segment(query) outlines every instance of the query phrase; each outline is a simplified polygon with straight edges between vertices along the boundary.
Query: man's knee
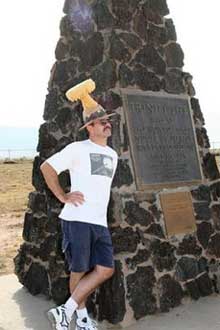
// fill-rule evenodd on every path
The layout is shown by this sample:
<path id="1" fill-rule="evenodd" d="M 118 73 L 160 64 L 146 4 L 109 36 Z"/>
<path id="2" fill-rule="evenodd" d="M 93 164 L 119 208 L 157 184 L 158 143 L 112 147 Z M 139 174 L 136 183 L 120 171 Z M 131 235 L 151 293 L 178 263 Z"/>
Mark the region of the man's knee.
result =
<path id="1" fill-rule="evenodd" d="M 104 281 L 112 277 L 114 273 L 114 268 L 105 267 L 101 266 L 96 266 L 96 271 L 99 277 Z"/>

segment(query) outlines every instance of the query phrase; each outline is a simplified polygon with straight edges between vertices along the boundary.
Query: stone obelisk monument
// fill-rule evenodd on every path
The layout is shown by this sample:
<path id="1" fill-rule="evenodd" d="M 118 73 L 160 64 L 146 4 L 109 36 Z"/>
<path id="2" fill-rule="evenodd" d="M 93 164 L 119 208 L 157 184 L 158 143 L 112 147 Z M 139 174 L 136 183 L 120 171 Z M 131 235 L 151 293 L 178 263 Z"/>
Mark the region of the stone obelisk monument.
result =
<path id="1" fill-rule="evenodd" d="M 166 0 L 66 0 L 64 7 L 65 14 L 60 23 L 60 38 L 56 47 L 56 60 L 51 71 L 43 116 L 44 122 L 39 129 L 38 156 L 34 159 L 33 174 L 33 185 L 36 189 L 29 195 L 29 205 L 24 218 L 23 243 L 15 259 L 15 271 L 21 283 L 33 294 L 43 293 L 60 305 L 68 296 L 68 279 L 69 275 L 61 248 L 61 232 L 58 218 L 62 205 L 47 188 L 39 168 L 44 160 L 71 142 L 87 138 L 86 132 L 79 133 L 78 129 L 82 124 L 82 108 L 80 103 L 69 103 L 64 94 L 71 87 L 88 78 L 92 78 L 97 86 L 94 96 L 106 109 L 116 111 L 117 117 L 113 126 L 113 134 L 108 143 L 119 153 L 119 164 L 113 184 L 108 214 L 115 254 L 115 276 L 92 295 L 88 306 L 98 320 L 106 320 L 113 324 L 128 324 L 147 315 L 167 311 L 181 303 L 186 296 L 196 299 L 219 291 L 220 265 L 220 176 L 213 156 L 209 151 L 209 141 L 204 124 L 204 119 L 192 83 L 192 75 L 183 71 L 184 54 L 177 40 L 173 19 L 167 18 L 169 11 Z M 60 174 L 60 182 L 67 192 L 70 185 L 68 172 Z"/>

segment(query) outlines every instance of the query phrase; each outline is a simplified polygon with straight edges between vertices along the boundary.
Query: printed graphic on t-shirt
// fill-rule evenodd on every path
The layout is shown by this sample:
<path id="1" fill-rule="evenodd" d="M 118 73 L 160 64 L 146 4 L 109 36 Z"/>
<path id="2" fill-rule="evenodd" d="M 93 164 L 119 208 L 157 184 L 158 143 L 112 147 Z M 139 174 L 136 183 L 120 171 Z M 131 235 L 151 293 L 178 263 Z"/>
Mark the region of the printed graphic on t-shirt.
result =
<path id="1" fill-rule="evenodd" d="M 106 176 L 112 178 L 113 172 L 113 159 L 112 157 L 107 155 L 94 153 L 90 153 L 91 169 L 91 174 L 94 175 L 101 175 Z"/>

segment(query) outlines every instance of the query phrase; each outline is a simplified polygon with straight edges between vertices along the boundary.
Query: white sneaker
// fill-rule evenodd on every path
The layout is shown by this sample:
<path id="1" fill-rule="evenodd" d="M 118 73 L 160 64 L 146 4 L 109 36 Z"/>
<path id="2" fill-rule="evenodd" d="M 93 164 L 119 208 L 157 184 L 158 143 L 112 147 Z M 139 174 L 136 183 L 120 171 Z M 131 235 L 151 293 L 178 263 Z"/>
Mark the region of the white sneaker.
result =
<path id="1" fill-rule="evenodd" d="M 82 319 L 78 318 L 76 320 L 76 326 L 75 330 L 98 330 L 97 326 L 97 322 L 87 317 L 86 317 Z"/>
<path id="2" fill-rule="evenodd" d="M 63 305 L 62 305 L 55 308 L 51 309 L 47 312 L 48 317 L 54 329 L 59 330 L 68 330 L 69 328 L 70 321 L 71 321 L 67 315 L 65 306 Z"/>

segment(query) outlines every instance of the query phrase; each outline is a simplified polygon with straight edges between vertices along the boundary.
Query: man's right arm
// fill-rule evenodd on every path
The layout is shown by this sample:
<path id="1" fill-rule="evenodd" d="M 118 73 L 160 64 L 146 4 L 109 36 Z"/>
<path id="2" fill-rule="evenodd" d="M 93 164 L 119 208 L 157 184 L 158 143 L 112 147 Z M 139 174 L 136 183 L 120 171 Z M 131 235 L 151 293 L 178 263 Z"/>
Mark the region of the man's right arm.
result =
<path id="1" fill-rule="evenodd" d="M 75 205 L 76 206 L 78 206 L 78 204 L 83 204 L 84 200 L 84 197 L 82 193 L 77 191 L 69 193 L 65 193 L 60 185 L 57 173 L 51 165 L 46 161 L 40 166 L 40 168 L 43 174 L 45 180 L 49 188 L 58 199 L 63 203 L 71 203 Z"/>

